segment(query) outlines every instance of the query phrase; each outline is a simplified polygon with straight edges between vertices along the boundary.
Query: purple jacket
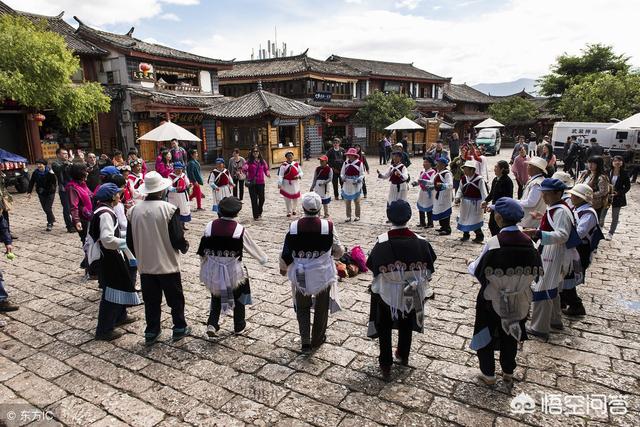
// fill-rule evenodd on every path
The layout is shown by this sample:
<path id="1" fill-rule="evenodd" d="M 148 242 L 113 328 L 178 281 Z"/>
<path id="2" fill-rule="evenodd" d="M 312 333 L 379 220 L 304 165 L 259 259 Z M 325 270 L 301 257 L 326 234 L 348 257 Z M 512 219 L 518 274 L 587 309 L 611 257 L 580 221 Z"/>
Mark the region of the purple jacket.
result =
<path id="1" fill-rule="evenodd" d="M 243 170 L 245 173 L 248 181 L 253 181 L 257 184 L 265 184 L 265 175 L 270 177 L 270 172 L 267 164 L 263 159 L 259 162 L 251 162 L 247 161 L 243 167 Z"/>

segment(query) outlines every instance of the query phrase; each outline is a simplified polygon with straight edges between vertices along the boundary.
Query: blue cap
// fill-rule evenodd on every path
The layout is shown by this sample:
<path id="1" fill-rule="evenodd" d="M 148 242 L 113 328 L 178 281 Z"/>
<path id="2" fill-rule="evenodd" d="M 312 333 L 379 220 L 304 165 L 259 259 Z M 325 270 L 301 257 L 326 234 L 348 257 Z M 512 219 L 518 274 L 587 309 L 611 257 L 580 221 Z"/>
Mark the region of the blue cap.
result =
<path id="1" fill-rule="evenodd" d="M 121 175 L 120 171 L 114 166 L 106 166 L 100 170 L 100 175 L 102 176 L 117 175 Z"/>
<path id="2" fill-rule="evenodd" d="M 106 183 L 101 185 L 95 195 L 95 199 L 99 201 L 108 201 L 113 200 L 114 196 L 122 190 L 114 183 Z"/>
<path id="3" fill-rule="evenodd" d="M 495 204 L 490 206 L 490 209 L 500 214 L 506 221 L 513 222 L 519 222 L 524 216 L 524 211 L 519 202 L 509 197 L 502 197 L 497 200 Z"/>
<path id="4" fill-rule="evenodd" d="M 542 181 L 541 186 L 541 191 L 563 191 L 567 189 L 566 185 L 563 182 L 558 179 L 550 178 L 546 178 Z"/>
<path id="5" fill-rule="evenodd" d="M 178 161 L 173 164 L 174 169 L 184 169 L 184 164 L 182 162 Z"/>
<path id="6" fill-rule="evenodd" d="M 448 157 L 444 156 L 442 156 L 437 159 L 436 158 L 436 162 L 440 162 L 444 164 L 446 167 L 449 163 L 449 161 Z"/>
<path id="7" fill-rule="evenodd" d="M 386 211 L 388 220 L 395 225 L 403 225 L 407 223 L 410 219 L 412 214 L 411 207 L 408 202 L 402 199 L 391 202 L 388 206 Z"/>
<path id="8" fill-rule="evenodd" d="M 217 158 L 215 161 L 216 164 L 225 164 L 225 162 L 224 158 Z"/>

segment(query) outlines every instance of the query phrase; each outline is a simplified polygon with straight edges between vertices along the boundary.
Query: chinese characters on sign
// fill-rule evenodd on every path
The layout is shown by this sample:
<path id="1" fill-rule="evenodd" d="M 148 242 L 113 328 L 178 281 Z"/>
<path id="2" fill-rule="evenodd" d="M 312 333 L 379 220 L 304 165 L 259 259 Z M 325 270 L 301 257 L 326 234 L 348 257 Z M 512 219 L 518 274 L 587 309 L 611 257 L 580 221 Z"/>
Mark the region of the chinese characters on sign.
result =
<path id="1" fill-rule="evenodd" d="M 155 81 L 155 77 L 154 70 L 152 65 L 148 63 L 140 63 L 137 70 L 132 71 L 132 77 L 134 80 L 149 81 Z"/>
<path id="2" fill-rule="evenodd" d="M 576 128 L 572 129 L 571 133 L 577 135 L 597 135 L 598 133 L 598 129 L 581 129 Z"/>

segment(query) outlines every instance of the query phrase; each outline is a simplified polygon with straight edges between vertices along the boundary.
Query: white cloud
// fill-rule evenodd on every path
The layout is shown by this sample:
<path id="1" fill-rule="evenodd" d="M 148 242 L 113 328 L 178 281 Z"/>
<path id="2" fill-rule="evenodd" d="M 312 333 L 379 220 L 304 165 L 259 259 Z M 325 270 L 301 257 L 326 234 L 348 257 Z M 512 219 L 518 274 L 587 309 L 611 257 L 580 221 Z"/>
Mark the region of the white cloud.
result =
<path id="1" fill-rule="evenodd" d="M 182 20 L 181 19 L 178 15 L 177 15 L 173 13 L 162 13 L 158 18 L 162 20 L 173 21 L 177 22 Z"/>
<path id="2" fill-rule="evenodd" d="M 420 4 L 421 0 L 400 0 L 395 2 L 395 7 L 398 8 L 406 8 L 411 10 L 416 9 L 419 4 Z"/>
<path id="3" fill-rule="evenodd" d="M 346 3 L 357 4 L 362 4 L 363 2 L 363 0 L 345 0 Z"/>
<path id="4" fill-rule="evenodd" d="M 198 4 L 200 0 L 109 0 L 93 1 L 71 0 L 3 0 L 14 9 L 46 15 L 55 15 L 65 10 L 65 18 L 69 18 L 75 15 L 79 17 L 84 23 L 96 26 L 101 26 L 119 23 L 134 23 L 140 20 L 162 16 L 166 19 L 175 21 L 178 16 L 172 13 L 166 13 L 162 15 L 162 4 L 169 4 L 185 6 Z"/>
<path id="5" fill-rule="evenodd" d="M 198 0 L 159 0 L 163 3 L 185 6 L 188 6 L 197 5 L 201 2 Z"/>
<path id="6" fill-rule="evenodd" d="M 537 0 L 511 0 L 498 10 L 463 19 L 438 20 L 400 12 L 380 10 L 349 10 L 331 17 L 331 31 L 326 31 L 327 18 L 319 15 L 301 20 L 289 19 L 286 27 L 278 27 L 278 39 L 287 42 L 288 48 L 298 53 L 310 48 L 309 55 L 323 60 L 333 53 L 346 56 L 404 62 L 413 62 L 416 66 L 442 76 L 453 77 L 453 81 L 470 83 L 507 81 L 522 77 L 537 77 L 548 72 L 556 57 L 566 51 L 576 53 L 588 43 L 600 42 L 614 45 L 616 51 L 633 56 L 632 63 L 640 66 L 640 50 L 634 25 L 613 25 L 630 22 L 629 17 L 636 13 L 636 7 L 625 0 L 611 0 L 604 2 L 597 0 Z M 248 59 L 260 40 L 267 40 L 273 33 L 273 22 L 256 21 L 249 24 L 251 31 L 234 23 L 216 27 L 215 34 L 224 36 L 224 40 L 215 40 L 212 35 L 201 38 L 191 37 L 198 42 L 188 48 L 194 52 L 216 58 L 229 58 Z"/>

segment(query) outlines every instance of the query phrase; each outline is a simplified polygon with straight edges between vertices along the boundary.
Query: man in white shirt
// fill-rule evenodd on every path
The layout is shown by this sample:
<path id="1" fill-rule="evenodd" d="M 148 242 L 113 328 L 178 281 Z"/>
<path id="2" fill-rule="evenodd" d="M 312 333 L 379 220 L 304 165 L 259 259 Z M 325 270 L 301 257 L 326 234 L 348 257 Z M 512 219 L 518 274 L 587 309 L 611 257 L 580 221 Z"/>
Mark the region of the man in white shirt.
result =
<path id="1" fill-rule="evenodd" d="M 537 228 L 540 224 L 540 214 L 545 211 L 545 203 L 542 197 L 542 193 L 540 189 L 540 185 L 545 178 L 545 173 L 547 165 L 547 161 L 540 157 L 534 157 L 525 162 L 528 164 L 527 170 L 530 177 L 525 186 L 522 197 L 519 202 L 525 213 L 523 218 L 519 225 L 524 228 Z"/>

